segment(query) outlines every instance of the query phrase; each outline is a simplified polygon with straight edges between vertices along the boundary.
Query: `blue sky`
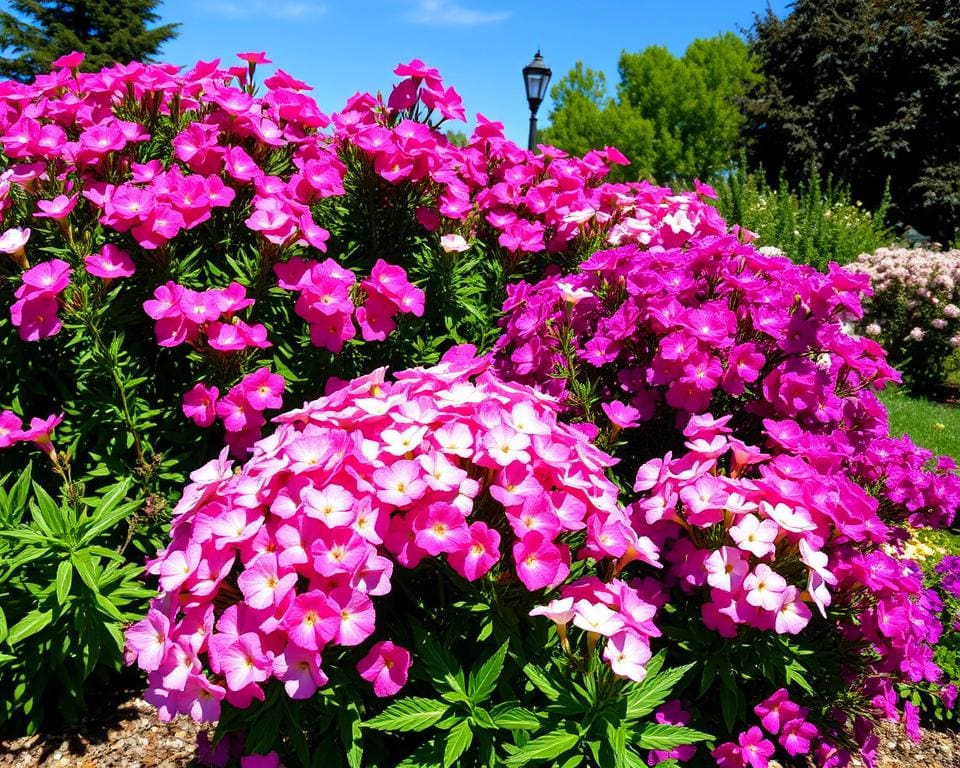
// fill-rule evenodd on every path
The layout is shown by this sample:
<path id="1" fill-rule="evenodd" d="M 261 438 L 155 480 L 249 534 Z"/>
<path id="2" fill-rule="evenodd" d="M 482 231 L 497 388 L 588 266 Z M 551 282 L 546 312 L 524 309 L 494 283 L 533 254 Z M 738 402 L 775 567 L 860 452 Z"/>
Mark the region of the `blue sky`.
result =
<path id="1" fill-rule="evenodd" d="M 477 112 L 504 123 L 507 136 L 525 144 L 529 115 L 520 74 L 539 46 L 556 82 L 580 59 L 589 67 L 605 71 L 610 85 L 616 84 L 616 63 L 621 50 L 636 51 L 660 43 L 679 56 L 692 40 L 751 25 L 754 12 L 764 12 L 768 0 L 691 0 L 668 2 L 648 0 L 542 0 L 538 2 L 510 2 L 506 0 L 165 0 L 158 8 L 164 21 L 181 22 L 180 35 L 162 49 L 162 60 L 185 65 L 217 57 L 232 65 L 236 51 L 265 50 L 274 63 L 266 72 L 277 66 L 315 87 L 312 92 L 324 112 L 335 112 L 355 91 L 388 91 L 395 79 L 391 69 L 415 57 L 439 69 L 445 81 L 462 95 L 469 119 Z M 786 15 L 786 0 L 770 0 L 771 8 L 780 16 Z M 552 104 L 548 98 L 538 113 L 541 125 L 545 124 Z"/>

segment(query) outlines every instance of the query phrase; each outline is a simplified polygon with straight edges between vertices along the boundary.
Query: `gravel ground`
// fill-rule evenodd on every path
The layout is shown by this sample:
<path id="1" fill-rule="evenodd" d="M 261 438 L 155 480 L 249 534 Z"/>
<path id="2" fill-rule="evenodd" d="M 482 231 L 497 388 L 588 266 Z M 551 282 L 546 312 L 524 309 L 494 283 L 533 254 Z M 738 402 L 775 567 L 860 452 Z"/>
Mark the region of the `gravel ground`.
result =
<path id="1" fill-rule="evenodd" d="M 191 768 L 194 764 L 195 740 L 199 727 L 189 719 L 182 717 L 169 724 L 159 723 L 152 707 L 138 697 L 128 699 L 108 713 L 85 721 L 80 728 L 57 734 L 35 736 L 0 742 L 0 768 Z M 920 744 L 913 744 L 894 724 L 884 724 L 880 730 L 881 745 L 876 768 L 960 768 L 960 734 L 925 730 Z M 856 768 L 863 766 L 856 757 L 852 764 Z"/>

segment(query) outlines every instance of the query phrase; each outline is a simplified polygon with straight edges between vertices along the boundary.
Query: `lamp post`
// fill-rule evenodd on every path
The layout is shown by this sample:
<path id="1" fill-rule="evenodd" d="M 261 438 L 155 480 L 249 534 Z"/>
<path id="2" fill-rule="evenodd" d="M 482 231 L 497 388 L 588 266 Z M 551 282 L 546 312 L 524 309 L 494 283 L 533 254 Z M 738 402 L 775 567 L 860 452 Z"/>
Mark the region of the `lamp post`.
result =
<path id="1" fill-rule="evenodd" d="M 532 152 L 536 141 L 537 129 L 537 122 L 536 113 L 546 94 L 552 71 L 547 67 L 539 49 L 530 64 L 523 68 L 523 75 L 526 93 L 531 114 L 529 127 L 528 148 Z"/>

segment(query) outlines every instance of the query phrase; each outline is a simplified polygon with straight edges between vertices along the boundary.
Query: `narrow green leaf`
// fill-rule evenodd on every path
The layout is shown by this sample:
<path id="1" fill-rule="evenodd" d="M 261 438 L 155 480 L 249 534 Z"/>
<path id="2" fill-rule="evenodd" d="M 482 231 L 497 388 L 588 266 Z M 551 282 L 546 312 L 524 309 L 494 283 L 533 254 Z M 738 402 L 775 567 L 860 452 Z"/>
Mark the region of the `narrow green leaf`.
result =
<path id="1" fill-rule="evenodd" d="M 522 766 L 533 761 L 551 760 L 559 757 L 572 748 L 580 741 L 580 734 L 572 730 L 559 729 L 530 741 L 505 761 L 507 766 Z"/>
<path id="2" fill-rule="evenodd" d="M 464 720 L 450 730 L 447 736 L 444 749 L 443 764 L 444 768 L 450 768 L 457 760 L 469 747 L 473 740 L 473 732 L 469 721 Z"/>
<path id="3" fill-rule="evenodd" d="M 27 638 L 39 632 L 52 622 L 52 610 L 45 611 L 33 610 L 13 626 L 9 630 L 6 640 L 9 645 L 13 646 Z"/>
<path id="4" fill-rule="evenodd" d="M 495 688 L 500 675 L 503 669 L 506 654 L 509 647 L 509 641 L 507 641 L 482 664 L 471 671 L 468 683 L 468 696 L 473 704 L 478 704 L 488 698 Z"/>
<path id="5" fill-rule="evenodd" d="M 341 707 L 339 719 L 341 738 L 344 744 L 349 768 L 361 768 L 363 752 L 361 716 L 357 702 L 352 699 L 347 702 L 346 706 Z"/>
<path id="6" fill-rule="evenodd" d="M 77 572 L 88 589 L 95 593 L 99 593 L 99 587 L 97 573 L 91 557 L 87 551 L 82 550 L 77 552 L 72 552 L 70 556 L 71 560 Z"/>
<path id="7" fill-rule="evenodd" d="M 523 670 L 528 679 L 542 692 L 551 700 L 555 700 L 560 698 L 560 692 L 549 679 L 545 671 L 530 664 L 524 666 Z"/>
<path id="8" fill-rule="evenodd" d="M 65 604 L 70 594 L 72 584 L 73 564 L 68 560 L 64 560 L 58 566 L 56 578 L 56 594 L 58 602 L 61 606 Z"/>
<path id="9" fill-rule="evenodd" d="M 540 725 L 540 721 L 533 712 L 519 705 L 515 702 L 505 702 L 494 707 L 490 713 L 496 726 L 511 730 L 534 730 Z"/>
<path id="10" fill-rule="evenodd" d="M 646 716 L 666 701 L 671 692 L 693 665 L 689 664 L 684 666 L 666 670 L 654 675 L 649 675 L 641 682 L 633 686 L 628 695 L 626 716 L 628 720 L 634 720 Z"/>
<path id="11" fill-rule="evenodd" d="M 642 749 L 659 750 L 670 750 L 680 745 L 691 744 L 712 739 L 713 735 L 691 728 L 664 724 L 650 723 L 645 725 L 639 734 L 636 744 Z"/>
<path id="12" fill-rule="evenodd" d="M 364 723 L 364 727 L 380 730 L 409 731 L 421 731 L 432 726 L 447 714 L 449 707 L 445 702 L 434 699 L 430 699 L 419 697 L 406 697 L 394 703 L 378 715 Z"/>

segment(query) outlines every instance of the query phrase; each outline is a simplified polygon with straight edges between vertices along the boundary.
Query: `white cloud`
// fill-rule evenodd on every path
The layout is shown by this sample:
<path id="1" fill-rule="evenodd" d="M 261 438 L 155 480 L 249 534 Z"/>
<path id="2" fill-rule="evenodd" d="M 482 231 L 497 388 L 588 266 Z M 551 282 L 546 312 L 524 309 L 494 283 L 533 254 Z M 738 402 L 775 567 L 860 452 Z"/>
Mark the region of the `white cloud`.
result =
<path id="1" fill-rule="evenodd" d="M 311 2 L 292 2 L 284 0 L 273 2 L 269 0 L 239 0 L 235 2 L 228 0 L 215 0 L 217 1 L 204 3 L 208 11 L 236 19 L 264 17 L 288 19 L 294 19 L 313 18 L 324 15 L 328 10 L 327 5 Z"/>
<path id="2" fill-rule="evenodd" d="M 507 19 L 512 15 L 512 11 L 485 11 L 472 9 L 461 5 L 454 0 L 417 0 L 412 10 L 407 14 L 407 18 L 415 23 L 429 25 L 456 26 L 474 26 L 494 23 Z"/>

